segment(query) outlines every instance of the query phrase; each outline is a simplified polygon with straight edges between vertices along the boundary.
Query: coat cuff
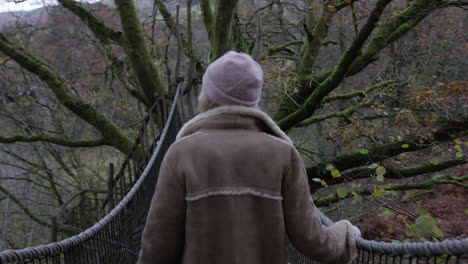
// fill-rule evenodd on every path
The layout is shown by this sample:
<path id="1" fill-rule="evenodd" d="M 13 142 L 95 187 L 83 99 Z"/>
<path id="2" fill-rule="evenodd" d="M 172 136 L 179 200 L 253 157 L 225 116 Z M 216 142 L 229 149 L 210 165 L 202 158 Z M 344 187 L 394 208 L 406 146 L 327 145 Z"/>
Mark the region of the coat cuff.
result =
<path id="1" fill-rule="evenodd" d="M 140 251 L 138 255 L 138 259 L 136 264 L 143 264 L 142 255 L 143 252 L 141 248 Z"/>
<path id="2" fill-rule="evenodd" d="M 349 221 L 345 220 L 341 220 L 337 222 L 334 224 L 344 223 L 347 227 L 347 238 L 346 236 L 347 243 L 347 247 L 349 259 L 347 260 L 346 264 L 351 264 L 357 256 L 358 251 L 356 241 L 356 233 L 354 227 Z"/>

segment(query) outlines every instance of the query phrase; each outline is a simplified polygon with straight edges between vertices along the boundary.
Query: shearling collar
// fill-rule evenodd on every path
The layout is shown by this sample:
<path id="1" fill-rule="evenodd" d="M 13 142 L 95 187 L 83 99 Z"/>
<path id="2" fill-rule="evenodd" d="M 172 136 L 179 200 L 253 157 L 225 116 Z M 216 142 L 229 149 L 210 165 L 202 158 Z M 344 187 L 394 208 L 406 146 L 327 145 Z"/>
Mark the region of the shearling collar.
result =
<path id="1" fill-rule="evenodd" d="M 181 129 L 178 134 L 176 138 L 177 141 L 193 133 L 197 130 L 199 126 L 203 126 L 203 122 L 212 119 L 221 115 L 236 115 L 246 117 L 250 117 L 256 122 L 262 125 L 256 127 L 264 127 L 267 129 L 262 129 L 258 128 L 259 132 L 265 132 L 285 141 L 289 144 L 293 144 L 291 140 L 277 125 L 266 113 L 260 110 L 253 108 L 241 106 L 220 106 L 200 114 L 196 116 L 186 123 Z M 249 126 L 248 122 L 242 125 Z"/>

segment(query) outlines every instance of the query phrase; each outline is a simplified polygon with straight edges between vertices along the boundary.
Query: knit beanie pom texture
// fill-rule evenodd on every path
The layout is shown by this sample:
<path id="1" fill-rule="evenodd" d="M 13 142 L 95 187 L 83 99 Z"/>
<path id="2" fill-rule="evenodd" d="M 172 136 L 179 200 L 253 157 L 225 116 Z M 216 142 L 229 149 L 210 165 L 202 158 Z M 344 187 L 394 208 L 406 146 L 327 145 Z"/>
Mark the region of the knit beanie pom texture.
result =
<path id="1" fill-rule="evenodd" d="M 250 107 L 257 106 L 260 100 L 261 93 L 263 82 L 263 72 L 261 66 L 247 54 L 230 51 L 209 65 L 203 77 L 202 90 L 212 101 L 219 105 L 238 105 Z"/>

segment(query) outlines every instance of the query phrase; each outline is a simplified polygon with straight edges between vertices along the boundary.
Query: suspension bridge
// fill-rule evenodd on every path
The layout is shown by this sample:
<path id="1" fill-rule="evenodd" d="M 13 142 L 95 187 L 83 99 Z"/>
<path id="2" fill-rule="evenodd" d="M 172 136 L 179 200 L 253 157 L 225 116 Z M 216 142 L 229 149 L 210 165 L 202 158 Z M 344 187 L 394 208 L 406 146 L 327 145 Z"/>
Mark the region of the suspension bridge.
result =
<path id="1" fill-rule="evenodd" d="M 180 84 L 174 97 L 169 99 L 162 97 L 157 100 L 146 115 L 134 145 L 126 157 L 119 171 L 115 177 L 110 173 L 107 192 L 88 190 L 79 193 L 64 204 L 57 215 L 51 218 L 51 241 L 57 241 L 58 232 L 73 235 L 61 241 L 35 247 L 16 250 L 8 250 L 0 252 L 0 264 L 15 263 L 49 264 L 74 263 L 136 263 L 140 247 L 141 236 L 158 177 L 159 168 L 166 151 L 175 139 L 178 131 L 185 122 L 194 115 L 193 108 L 197 91 L 190 89 L 182 92 Z M 445 240 L 440 242 L 406 243 L 392 243 L 375 241 L 357 238 L 358 255 L 353 263 L 468 263 L 468 238 L 457 240 Z M 288 263 L 297 264 L 316 263 L 296 250 L 292 244 L 288 243 Z M 322 221 L 326 226 L 334 223 L 319 211 Z"/>

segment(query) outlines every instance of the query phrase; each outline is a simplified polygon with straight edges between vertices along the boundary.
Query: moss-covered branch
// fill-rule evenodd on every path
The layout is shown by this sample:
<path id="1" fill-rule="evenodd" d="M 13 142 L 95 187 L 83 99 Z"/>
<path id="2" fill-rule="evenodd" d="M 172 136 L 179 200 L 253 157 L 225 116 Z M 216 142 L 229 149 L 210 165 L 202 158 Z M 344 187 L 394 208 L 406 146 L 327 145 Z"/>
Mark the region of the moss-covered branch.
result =
<path id="1" fill-rule="evenodd" d="M 418 24 L 422 20 L 429 15 L 431 11 L 443 5 L 443 2 L 439 0 L 417 0 L 410 5 L 404 10 L 381 25 L 363 53 L 356 58 L 346 73 L 346 77 L 356 74 L 362 70 L 371 63 L 377 60 L 380 52 L 391 43 L 402 37 Z M 336 67 L 328 71 L 317 77 L 309 77 L 307 81 L 301 81 L 299 92 L 291 95 L 295 101 L 301 104 L 316 90 L 319 85 L 332 75 Z M 284 100 L 279 110 L 274 116 L 274 120 L 278 121 L 283 119 L 300 108 L 296 106 L 289 100 Z"/>
<path id="2" fill-rule="evenodd" d="M 170 13 L 164 3 L 160 0 L 154 0 L 155 3 L 161 13 L 166 24 L 169 29 L 174 36 L 178 36 L 179 33 L 181 37 L 180 39 L 182 44 L 183 48 L 185 52 L 190 58 L 195 59 L 192 48 L 189 42 L 184 36 L 180 30 L 178 26 L 174 21 Z M 187 37 L 190 37 L 191 32 L 188 32 L 189 36 Z"/>
<path id="3" fill-rule="evenodd" d="M 299 127 L 304 126 L 323 121 L 324 120 L 337 117 L 341 117 L 349 119 L 354 112 L 358 109 L 366 106 L 373 102 L 376 96 L 374 96 L 368 100 L 364 100 L 357 104 L 351 106 L 341 111 L 334 112 L 326 114 L 319 115 L 313 116 L 300 122 L 297 126 Z M 366 91 L 358 91 L 346 94 L 325 97 L 323 101 L 328 102 L 334 100 L 349 99 L 358 96 L 365 97 L 369 93 L 376 89 L 383 87 L 390 84 L 395 82 L 391 80 L 369 87 Z"/>
<path id="4" fill-rule="evenodd" d="M 45 227 L 49 227 L 50 225 L 49 223 L 43 220 L 38 217 L 31 211 L 15 196 L 11 193 L 5 188 L 0 184 L 0 192 L 4 193 L 7 197 L 11 199 L 21 210 L 35 222 Z"/>
<path id="5" fill-rule="evenodd" d="M 334 7 L 337 11 L 342 9 L 353 4 L 353 3 L 357 1 L 358 0 L 354 0 L 348 1 L 350 0 L 344 0 L 346 1 L 341 1 L 337 3 L 334 4 Z"/>
<path id="6" fill-rule="evenodd" d="M 397 155 L 407 152 L 415 151 L 428 148 L 432 145 L 432 141 L 428 139 L 415 136 L 410 136 L 399 142 L 386 144 L 370 149 L 367 154 L 362 154 L 360 151 L 339 156 L 333 159 L 318 165 L 307 167 L 307 171 L 309 179 L 320 178 L 330 182 L 334 181 L 331 175 L 325 168 L 326 164 L 333 164 L 336 169 L 343 171 L 356 167 L 368 165 L 372 163 L 378 162 Z M 451 140 L 454 134 L 468 130 L 468 115 L 458 120 L 451 121 L 436 131 L 433 136 L 434 140 L 442 142 Z M 427 170 L 418 169 L 416 172 L 427 173 Z M 436 170 L 437 166 L 428 167 Z"/>
<path id="7" fill-rule="evenodd" d="M 115 0 L 120 17 L 124 34 L 123 35 L 124 48 L 125 52 L 128 57 L 139 83 L 145 95 L 148 105 L 152 105 L 152 104 L 156 98 L 156 94 L 160 95 L 164 95 L 168 92 L 167 87 L 161 80 L 157 69 L 152 60 L 152 58 L 145 41 L 143 27 L 138 16 L 136 8 L 133 0 Z"/>
<path id="8" fill-rule="evenodd" d="M 304 24 L 304 29 L 307 36 L 300 51 L 300 59 L 299 78 L 300 80 L 304 79 L 312 73 L 315 64 L 323 41 L 328 34 L 329 27 L 332 19 L 333 13 L 329 11 L 327 5 L 322 6 L 322 13 L 320 17 L 316 20 L 314 19 L 313 12 L 315 12 L 311 9 L 308 14 L 307 20 Z"/>
<path id="9" fill-rule="evenodd" d="M 4 58 L 4 59 L 0 61 L 0 66 L 3 65 L 4 65 L 11 59 L 7 57 L 8 58 Z"/>
<path id="10" fill-rule="evenodd" d="M 312 124 L 325 120 L 338 117 L 346 118 L 346 119 L 350 120 L 351 115 L 358 109 L 366 106 L 373 102 L 375 98 L 375 96 L 368 100 L 364 100 L 357 104 L 351 106 L 341 111 L 334 112 L 326 114 L 313 116 L 300 122 L 300 123 L 295 126 L 299 127 L 306 126 Z"/>
<path id="11" fill-rule="evenodd" d="M 232 49 L 237 51 L 246 53 L 250 53 L 255 43 L 247 43 L 247 42 L 243 35 L 242 25 L 240 20 L 239 15 L 236 11 L 234 14 L 233 21 L 231 28 Z M 259 29 L 258 26 L 257 29 Z"/>
<path id="12" fill-rule="evenodd" d="M 104 145 L 104 138 L 99 139 L 95 140 L 72 140 L 64 138 L 56 137 L 50 135 L 44 134 L 41 134 L 32 136 L 20 135 L 16 135 L 8 137 L 0 136 L 0 143 L 4 143 L 27 142 L 38 142 L 38 141 L 51 143 L 63 146 L 70 147 L 96 147 Z"/>
<path id="13" fill-rule="evenodd" d="M 334 45 L 339 45 L 339 42 L 335 40 L 328 40 L 323 42 L 322 41 L 322 46 L 326 46 L 331 44 Z"/>
<path id="14" fill-rule="evenodd" d="M 264 54 L 264 56 L 269 56 L 275 53 L 279 52 L 284 51 L 290 54 L 294 54 L 296 52 L 290 48 L 288 47 L 292 45 L 303 44 L 304 41 L 300 40 L 292 40 L 294 41 L 290 41 L 281 45 L 277 45 L 269 46 Z"/>
<path id="15" fill-rule="evenodd" d="M 378 54 L 389 44 L 397 40 L 406 34 L 428 15 L 429 15 L 431 11 L 437 8 L 440 4 L 438 0 L 416 0 L 413 4 L 397 15 L 391 18 L 381 26 L 366 48 L 361 56 L 354 61 L 349 70 L 348 76 L 354 75 L 359 72 L 369 64 L 378 59 Z"/>
<path id="16" fill-rule="evenodd" d="M 122 62 L 113 54 L 111 52 L 107 52 L 106 56 L 110 59 L 111 69 L 114 74 L 115 74 L 126 91 L 147 107 L 149 109 L 151 106 L 146 99 L 144 94 L 143 94 L 142 90 L 138 88 L 136 83 L 135 86 L 130 79 L 130 78 L 135 76 L 128 76 L 132 73 L 127 73 L 123 68 Z"/>
<path id="17" fill-rule="evenodd" d="M 345 76 L 350 66 L 359 55 L 362 47 L 370 35 L 377 24 L 384 9 L 392 0 L 378 0 L 366 23 L 361 29 L 350 46 L 345 52 L 341 58 L 340 61 L 330 77 L 329 77 L 317 87 L 298 110 L 279 121 L 278 124 L 283 130 L 287 130 L 303 120 L 311 116 L 320 105 L 323 98 L 340 84 L 342 80 Z"/>
<path id="18" fill-rule="evenodd" d="M 467 159 L 457 159 L 443 162 L 436 164 L 427 164 L 420 166 L 412 168 L 404 168 L 400 169 L 390 168 L 386 168 L 385 178 L 393 179 L 408 178 L 420 175 L 442 171 L 459 165 L 466 164 L 468 161 Z M 376 170 L 368 168 L 362 168 L 342 173 L 343 177 L 336 178 L 328 177 L 325 181 L 328 185 L 332 185 L 342 183 L 347 179 L 351 178 L 356 179 L 368 178 L 376 174 Z M 321 184 L 317 184 L 316 182 L 310 181 L 311 190 L 317 190 L 321 188 Z"/>
<path id="19" fill-rule="evenodd" d="M 364 97 L 371 92 L 375 90 L 389 85 L 395 83 L 395 81 L 393 80 L 389 80 L 375 85 L 370 86 L 369 88 L 364 91 L 357 91 L 346 94 L 328 96 L 324 98 L 324 102 L 329 102 L 335 100 L 341 100 L 350 99 L 359 96 Z"/>
<path id="20" fill-rule="evenodd" d="M 178 31 L 178 26 L 174 22 L 170 13 L 167 9 L 164 3 L 160 0 L 154 0 L 154 2 L 161 14 L 163 18 L 166 25 L 174 36 L 177 36 L 179 29 Z"/>
<path id="21" fill-rule="evenodd" d="M 468 161 L 467 159 L 456 159 L 454 160 L 450 160 L 443 162 L 435 164 L 428 164 L 412 168 L 395 169 L 391 168 L 386 168 L 385 178 L 406 178 L 424 174 L 436 172 L 440 171 L 460 165 L 467 163 Z M 370 175 L 375 174 L 375 169 L 364 168 L 366 169 L 360 169 L 351 171 L 344 174 L 353 177 L 362 178 L 372 176 Z"/>
<path id="22" fill-rule="evenodd" d="M 55 71 L 45 62 L 41 58 L 18 49 L 9 42 L 4 35 L 0 33 L 0 50 L 27 70 L 35 74 L 42 80 L 47 83 L 49 88 L 55 95 L 62 105 L 68 109 L 73 113 L 94 127 L 99 131 L 104 139 L 104 144 L 113 146 L 124 153 L 128 153 L 133 145 L 133 140 L 129 137 L 110 119 L 106 116 L 96 111 L 89 103 L 73 97 L 68 91 L 69 84 Z"/>
<path id="23" fill-rule="evenodd" d="M 468 179 L 468 175 L 460 177 L 456 177 L 447 175 L 438 175 L 429 180 L 423 182 L 411 184 L 394 184 L 387 187 L 380 187 L 384 190 L 391 191 L 400 191 L 420 189 L 427 189 L 436 185 L 441 184 L 451 184 L 468 188 L 468 185 L 462 183 Z M 341 200 L 348 198 L 352 198 L 353 196 L 352 192 L 347 192 L 346 196 L 340 198 L 338 195 L 334 194 L 328 196 L 320 197 L 314 200 L 314 202 L 317 207 L 328 206 Z M 373 192 L 373 190 L 367 189 L 362 189 L 356 192 L 360 195 L 371 195 Z"/>
<path id="24" fill-rule="evenodd" d="M 122 35 L 122 33 L 109 26 L 105 25 L 104 22 L 95 16 L 86 8 L 79 3 L 75 1 L 71 0 L 58 0 L 59 3 L 80 18 L 82 22 L 86 24 L 88 28 L 92 30 L 97 37 L 102 40 L 106 43 L 110 40 L 114 42 L 119 43 Z"/>
<path id="25" fill-rule="evenodd" d="M 354 1 L 344 1 L 337 4 L 332 8 L 328 0 L 323 6 L 321 14 L 316 20 L 313 14 L 314 10 L 310 9 L 308 12 L 307 21 L 304 25 L 304 27 L 307 37 L 300 51 L 301 55 L 300 58 L 301 64 L 299 70 L 299 80 L 305 80 L 309 78 L 310 74 L 312 74 L 321 47 L 333 43 L 338 43 L 331 40 L 324 42 L 324 40 L 328 35 L 330 25 L 334 14 L 341 9 L 353 3 Z M 309 6 L 313 5 L 313 1 L 309 1 Z"/>

